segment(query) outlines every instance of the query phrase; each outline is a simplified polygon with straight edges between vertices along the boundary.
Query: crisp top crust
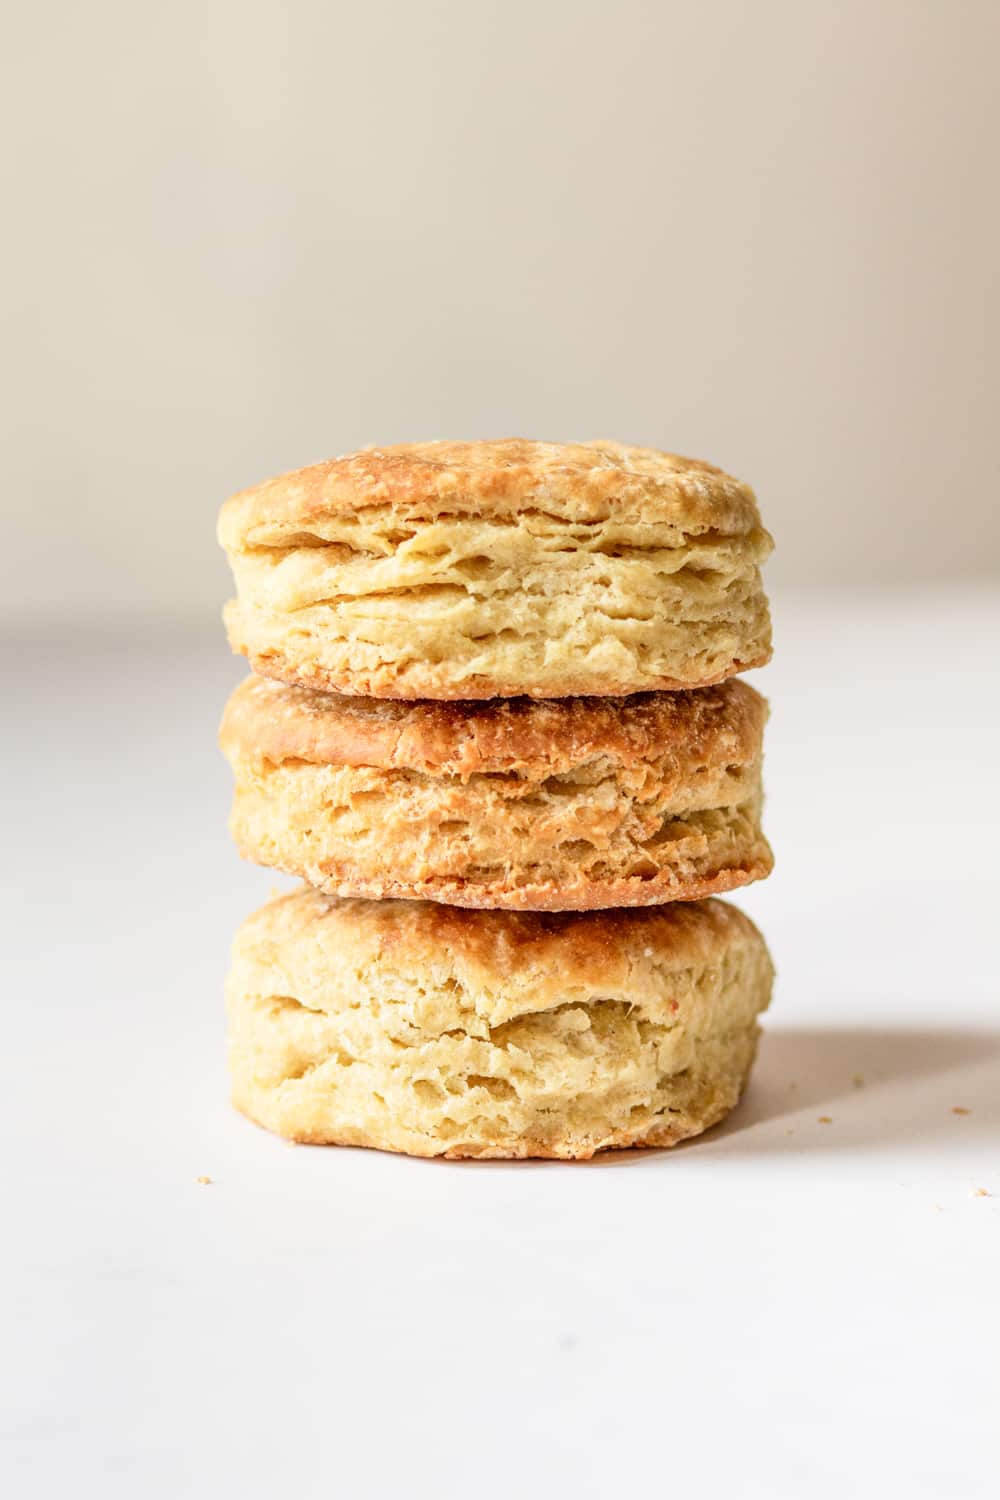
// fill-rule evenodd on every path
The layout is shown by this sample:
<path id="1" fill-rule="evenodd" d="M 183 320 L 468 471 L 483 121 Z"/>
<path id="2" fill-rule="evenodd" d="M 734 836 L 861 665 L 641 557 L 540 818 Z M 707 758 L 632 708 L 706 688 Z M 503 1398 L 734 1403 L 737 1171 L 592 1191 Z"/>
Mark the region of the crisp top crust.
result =
<path id="1" fill-rule="evenodd" d="M 749 760 L 757 753 L 767 713 L 766 701 L 746 683 L 734 679 L 699 691 L 639 694 L 620 699 L 572 698 L 557 700 L 508 699 L 467 702 L 409 702 L 319 693 L 252 676 L 239 685 L 226 705 L 219 740 L 226 753 L 277 760 L 299 759 L 315 764 L 402 769 L 458 775 L 512 772 L 552 776 L 606 754 L 620 764 L 655 761 L 671 753 L 681 760 L 703 763 L 717 756 L 728 762 Z"/>
<path id="2" fill-rule="evenodd" d="M 591 912 L 543 912 L 475 911 L 418 901 L 343 899 L 326 896 L 307 886 L 267 904 L 243 925 L 236 940 L 238 950 L 269 950 L 278 960 L 289 945 L 307 944 L 317 964 L 324 954 L 335 955 L 356 970 L 376 964 L 404 977 L 428 970 L 440 980 L 448 972 L 461 970 L 478 986 L 495 993 L 514 985 L 522 997 L 537 988 L 540 1003 L 554 991 L 579 997 L 612 993 L 662 969 L 673 971 L 716 963 L 734 946 L 763 943 L 753 923 L 740 910 L 714 899 L 649 908 Z"/>
<path id="3" fill-rule="evenodd" d="M 705 462 L 651 449 L 602 441 L 568 444 L 509 439 L 492 441 L 435 442 L 366 449 L 273 478 L 232 497 L 221 509 L 219 539 L 227 549 L 295 541 L 286 535 L 332 515 L 377 506 L 392 506 L 406 520 L 431 520 L 443 514 L 505 516 L 531 509 L 543 510 L 568 521 L 590 521 L 610 517 L 672 524 L 693 535 L 708 531 L 741 536 L 761 526 L 754 493 L 747 485 Z"/>

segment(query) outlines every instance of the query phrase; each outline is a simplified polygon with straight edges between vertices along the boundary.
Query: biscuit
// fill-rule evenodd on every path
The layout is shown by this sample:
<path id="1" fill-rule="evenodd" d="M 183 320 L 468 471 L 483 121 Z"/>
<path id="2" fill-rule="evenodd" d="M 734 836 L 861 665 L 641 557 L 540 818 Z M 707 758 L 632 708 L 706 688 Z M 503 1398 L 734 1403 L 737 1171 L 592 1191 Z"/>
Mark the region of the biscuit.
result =
<path id="1" fill-rule="evenodd" d="M 243 857 L 302 877 L 329 893 L 343 896 L 424 898 L 467 907 L 554 910 L 657 904 L 727 891 L 770 873 L 771 852 L 760 830 L 761 746 L 767 704 L 752 688 L 737 680 L 694 692 L 645 694 L 620 699 L 496 700 L 486 703 L 403 702 L 320 694 L 252 676 L 235 690 L 225 712 L 219 739 L 236 776 L 231 828 Z"/>
<path id="2" fill-rule="evenodd" d="M 260 674 L 327 691 L 389 698 L 478 699 L 506 696 L 626 695 L 634 692 L 704 686 L 769 660 L 770 618 L 758 568 L 772 548 L 749 487 L 710 465 L 653 450 L 602 442 L 571 445 L 509 440 L 418 444 L 366 450 L 273 479 L 230 499 L 221 510 L 219 535 L 234 571 L 237 595 L 225 615 L 231 644 Z"/>
<path id="3" fill-rule="evenodd" d="M 237 933 L 227 990 L 233 1099 L 238 1109 L 262 1126 L 297 1141 L 373 1147 L 421 1156 L 587 1158 L 608 1147 L 673 1145 L 719 1121 L 737 1102 L 756 1051 L 758 1014 L 768 1005 L 773 971 L 763 939 L 746 916 L 718 900 L 633 911 L 559 914 L 472 912 L 431 903 L 342 900 L 305 888 L 267 904 Z"/>

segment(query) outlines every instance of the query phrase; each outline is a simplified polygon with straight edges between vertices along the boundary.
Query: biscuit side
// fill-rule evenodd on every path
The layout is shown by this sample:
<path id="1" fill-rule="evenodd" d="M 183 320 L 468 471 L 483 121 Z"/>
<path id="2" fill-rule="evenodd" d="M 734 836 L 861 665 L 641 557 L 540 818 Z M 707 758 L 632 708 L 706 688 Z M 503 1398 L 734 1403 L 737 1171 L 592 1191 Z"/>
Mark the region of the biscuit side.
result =
<path id="1" fill-rule="evenodd" d="M 612 1145 L 669 1144 L 709 1127 L 735 1104 L 754 1056 L 758 1014 L 768 1003 L 772 972 L 764 942 L 746 918 L 717 902 L 660 913 L 551 918 L 445 912 L 441 908 L 348 902 L 324 905 L 310 892 L 293 895 L 252 918 L 237 937 L 228 989 L 234 1100 L 257 1122 L 295 1139 L 372 1146 L 419 1155 L 587 1157 Z"/>

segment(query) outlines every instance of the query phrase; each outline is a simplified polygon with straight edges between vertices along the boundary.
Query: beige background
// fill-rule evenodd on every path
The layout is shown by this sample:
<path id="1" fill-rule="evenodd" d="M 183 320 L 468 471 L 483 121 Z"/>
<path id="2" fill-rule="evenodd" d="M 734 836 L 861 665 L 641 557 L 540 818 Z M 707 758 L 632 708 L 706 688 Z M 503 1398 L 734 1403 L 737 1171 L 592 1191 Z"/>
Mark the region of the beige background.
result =
<path id="1" fill-rule="evenodd" d="M 130 613 L 209 619 L 228 589 L 213 539 L 214 513 L 223 496 L 270 473 L 369 442 L 451 435 L 615 436 L 710 457 L 754 483 L 779 544 L 771 582 L 811 585 L 982 577 L 1000 568 L 997 474 L 1000 6 L 993 0 L 670 4 L 557 0 L 178 4 L 41 4 L 19 8 L 2 94 L 7 312 L 1 398 L 8 438 L 1 613 L 16 618 Z"/>

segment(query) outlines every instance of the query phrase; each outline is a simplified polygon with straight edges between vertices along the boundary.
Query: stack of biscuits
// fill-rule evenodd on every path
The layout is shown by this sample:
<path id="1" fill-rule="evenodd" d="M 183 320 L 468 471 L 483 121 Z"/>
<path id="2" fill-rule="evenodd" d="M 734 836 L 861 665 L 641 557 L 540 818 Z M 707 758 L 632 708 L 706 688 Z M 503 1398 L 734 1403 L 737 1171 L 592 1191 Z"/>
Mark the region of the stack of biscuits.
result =
<path id="1" fill-rule="evenodd" d="M 231 828 L 242 855 L 307 882 L 254 914 L 238 932 L 227 990 L 234 1103 L 253 1120 L 293 1140 L 370 1146 L 422 1156 L 586 1158 L 607 1147 L 671 1145 L 718 1122 L 738 1100 L 752 1062 L 773 973 L 763 938 L 741 911 L 710 897 L 768 875 L 773 860 L 760 826 L 764 700 L 734 674 L 768 661 L 771 625 L 759 569 L 771 546 L 750 488 L 708 464 L 606 441 L 571 445 L 517 441 L 431 443 L 370 449 L 273 479 L 226 502 L 219 529 L 237 584 L 225 617 L 231 643 L 253 669 L 226 707 L 220 741 L 236 778 Z"/>

